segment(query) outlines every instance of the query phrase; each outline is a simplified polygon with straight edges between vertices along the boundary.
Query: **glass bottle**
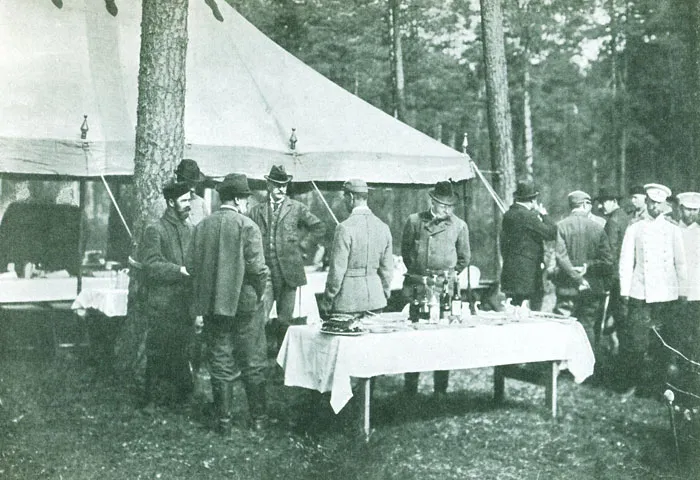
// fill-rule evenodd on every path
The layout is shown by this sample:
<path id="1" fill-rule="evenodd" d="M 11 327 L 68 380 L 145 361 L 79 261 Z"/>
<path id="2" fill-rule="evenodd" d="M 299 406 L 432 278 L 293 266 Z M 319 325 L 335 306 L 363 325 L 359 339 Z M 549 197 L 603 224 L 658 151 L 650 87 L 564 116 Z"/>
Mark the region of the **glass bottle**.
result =
<path id="1" fill-rule="evenodd" d="M 411 303 L 409 307 L 409 320 L 414 323 L 419 320 L 421 305 L 421 300 L 419 296 L 418 286 L 413 284 L 412 291 Z"/>
<path id="2" fill-rule="evenodd" d="M 432 282 L 430 299 L 429 304 L 429 323 L 433 324 L 437 324 L 439 320 L 440 316 L 440 305 L 438 295 L 436 291 L 437 285 L 437 275 L 433 275 Z"/>
<path id="3" fill-rule="evenodd" d="M 422 293 L 420 301 L 419 316 L 419 320 L 423 322 L 427 322 L 430 317 L 429 297 L 429 293 L 427 281 L 427 277 L 423 275 L 422 280 Z"/>
<path id="4" fill-rule="evenodd" d="M 443 320 L 447 321 L 442 323 L 448 323 L 449 317 L 451 313 L 451 308 L 452 298 L 449 291 L 449 272 L 445 271 L 444 276 L 442 287 L 442 291 L 440 297 L 440 310 L 441 308 L 440 317 Z"/>
<path id="5" fill-rule="evenodd" d="M 461 317 L 461 291 L 458 274 L 455 272 L 453 287 L 452 297 L 451 312 L 452 316 Z"/>

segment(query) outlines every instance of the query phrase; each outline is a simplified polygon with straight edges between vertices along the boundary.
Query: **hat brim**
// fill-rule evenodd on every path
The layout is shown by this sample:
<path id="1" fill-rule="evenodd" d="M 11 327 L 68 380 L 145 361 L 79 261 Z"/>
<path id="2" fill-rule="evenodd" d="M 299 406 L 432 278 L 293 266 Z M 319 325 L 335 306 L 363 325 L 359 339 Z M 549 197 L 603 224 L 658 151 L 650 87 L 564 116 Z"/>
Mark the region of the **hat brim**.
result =
<path id="1" fill-rule="evenodd" d="M 286 180 L 282 180 L 270 178 L 270 176 L 268 175 L 264 175 L 265 180 L 273 183 L 280 184 L 286 184 L 291 182 L 293 178 L 293 176 L 289 174 Z"/>
<path id="2" fill-rule="evenodd" d="M 245 191 L 236 191 L 235 187 L 228 185 L 223 185 L 219 184 L 221 185 L 217 185 L 216 190 L 219 194 L 225 193 L 229 193 L 233 196 L 237 196 L 244 197 L 250 196 L 254 193 L 249 189 Z"/>
<path id="3" fill-rule="evenodd" d="M 442 196 L 436 195 L 431 191 L 429 194 L 430 198 L 439 203 L 446 205 L 450 205 L 450 206 L 454 205 L 459 202 L 459 198 L 457 195 L 447 196 Z"/>
<path id="4" fill-rule="evenodd" d="M 514 195 L 514 199 L 517 201 L 526 200 L 530 200 L 536 198 L 539 194 L 539 192 L 534 192 L 534 193 L 526 195 Z"/>

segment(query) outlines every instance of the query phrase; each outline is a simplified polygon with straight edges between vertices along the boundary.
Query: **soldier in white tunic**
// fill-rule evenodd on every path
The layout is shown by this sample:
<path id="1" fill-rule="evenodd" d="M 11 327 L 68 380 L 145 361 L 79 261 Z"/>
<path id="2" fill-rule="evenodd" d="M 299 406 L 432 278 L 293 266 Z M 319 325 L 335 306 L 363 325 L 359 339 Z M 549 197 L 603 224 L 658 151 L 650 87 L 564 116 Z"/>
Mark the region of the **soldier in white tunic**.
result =
<path id="1" fill-rule="evenodd" d="M 686 192 L 677 195 L 680 207 L 681 221 L 679 225 L 682 233 L 686 258 L 688 278 L 682 293 L 688 299 L 684 309 L 684 315 L 681 315 L 682 325 L 679 334 L 679 349 L 688 356 L 697 360 L 700 356 L 700 246 L 700 224 L 698 224 L 700 209 L 700 193 L 694 192 Z"/>
<path id="2" fill-rule="evenodd" d="M 626 231 L 621 248 L 619 269 L 620 279 L 620 294 L 623 302 L 628 305 L 628 315 L 619 326 L 620 354 L 620 372 L 624 378 L 622 387 L 637 387 L 637 393 L 652 395 L 659 393 L 664 380 L 669 358 L 669 351 L 659 343 L 650 328 L 656 326 L 664 337 L 667 333 L 673 337 L 673 325 L 678 309 L 678 300 L 684 300 L 686 280 L 686 265 L 682 233 L 679 227 L 671 223 L 662 212 L 667 199 L 672 193 L 668 187 L 658 184 L 646 184 L 645 188 L 648 219 L 631 224 Z"/>

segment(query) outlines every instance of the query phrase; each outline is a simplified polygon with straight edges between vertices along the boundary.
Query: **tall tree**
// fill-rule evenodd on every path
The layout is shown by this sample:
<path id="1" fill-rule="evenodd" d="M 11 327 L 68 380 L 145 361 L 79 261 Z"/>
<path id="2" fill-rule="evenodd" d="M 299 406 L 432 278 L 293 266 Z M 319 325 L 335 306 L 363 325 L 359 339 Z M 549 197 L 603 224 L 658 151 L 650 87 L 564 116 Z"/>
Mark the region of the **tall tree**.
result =
<path id="1" fill-rule="evenodd" d="M 395 113 L 396 118 L 402 121 L 406 121 L 406 104 L 402 41 L 400 16 L 401 0 L 389 0 L 389 9 L 391 24 L 392 52 L 392 70 L 394 83 Z"/>
<path id="2" fill-rule="evenodd" d="M 503 16 L 501 4 L 501 0 L 480 0 L 483 38 L 483 44 L 486 84 L 488 120 L 491 160 L 494 171 L 500 171 L 502 179 L 497 183 L 497 189 L 507 205 L 511 203 L 516 181 L 513 148 L 511 133 L 512 129 L 508 92 L 508 83 L 503 30 Z"/>

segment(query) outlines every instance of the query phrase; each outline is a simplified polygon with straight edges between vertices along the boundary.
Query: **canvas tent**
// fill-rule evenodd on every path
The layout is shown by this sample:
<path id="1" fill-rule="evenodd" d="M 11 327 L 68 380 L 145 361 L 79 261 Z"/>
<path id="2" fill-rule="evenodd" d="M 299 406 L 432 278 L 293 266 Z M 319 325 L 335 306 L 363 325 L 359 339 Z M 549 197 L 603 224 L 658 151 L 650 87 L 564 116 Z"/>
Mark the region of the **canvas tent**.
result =
<path id="1" fill-rule="evenodd" d="M 219 1 L 225 21 L 217 21 L 204 1 L 190 2 L 185 122 L 186 156 L 196 159 L 206 174 L 218 178 L 232 171 L 244 172 L 252 178 L 262 178 L 273 164 L 283 163 L 298 181 L 340 181 L 357 175 L 372 183 L 429 184 L 449 178 L 460 181 L 474 176 L 468 157 L 402 123 L 334 84 L 279 47 L 225 3 Z M 141 3 L 137 0 L 120 0 L 118 16 L 112 18 L 101 1 L 72 0 L 59 9 L 49 0 L 5 0 L 0 3 L 0 114 L 0 173 L 82 178 L 133 174 Z M 298 141 L 294 155 L 289 148 L 289 138 L 294 127 Z M 87 139 L 80 138 L 83 115 L 87 115 Z"/>

